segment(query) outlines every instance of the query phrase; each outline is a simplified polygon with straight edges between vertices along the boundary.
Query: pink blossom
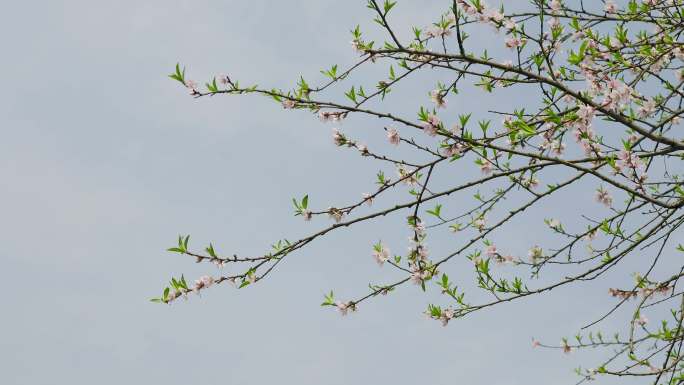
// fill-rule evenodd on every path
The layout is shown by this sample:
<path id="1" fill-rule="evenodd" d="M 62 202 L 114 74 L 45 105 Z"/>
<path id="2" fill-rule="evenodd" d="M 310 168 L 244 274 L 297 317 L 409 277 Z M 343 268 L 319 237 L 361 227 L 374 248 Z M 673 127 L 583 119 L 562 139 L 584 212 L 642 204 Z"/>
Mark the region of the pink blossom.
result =
<path id="1" fill-rule="evenodd" d="M 195 292 L 198 292 L 203 289 L 209 287 L 214 283 L 214 279 L 211 276 L 205 275 L 196 280 L 195 282 L 194 289 Z"/>
<path id="2" fill-rule="evenodd" d="M 508 19 L 508 18 L 504 20 L 504 25 L 506 29 L 510 30 L 514 30 L 517 28 L 517 24 L 511 19 Z"/>
<path id="3" fill-rule="evenodd" d="M 349 310 L 353 310 L 353 308 L 351 302 L 346 302 L 336 301 L 335 305 L 339 311 L 342 316 L 346 316 L 347 315 Z"/>
<path id="4" fill-rule="evenodd" d="M 454 143 L 445 147 L 444 146 L 443 152 L 445 156 L 449 157 L 454 156 L 461 155 L 465 148 L 462 144 L 458 143 Z"/>
<path id="5" fill-rule="evenodd" d="M 551 9 L 554 13 L 560 11 L 562 6 L 560 1 L 558 0 L 552 0 L 549 5 Z"/>
<path id="6" fill-rule="evenodd" d="M 332 129 L 333 133 L 333 139 L 334 143 L 338 146 L 341 146 L 345 144 L 346 143 L 346 139 L 343 134 L 341 134 L 337 128 L 334 128 Z"/>
<path id="7" fill-rule="evenodd" d="M 473 221 L 473 226 L 479 230 L 479 231 L 483 231 L 486 225 L 486 219 L 482 216 L 480 216 Z"/>
<path id="8" fill-rule="evenodd" d="M 374 247 L 373 257 L 374 257 L 379 266 L 381 266 L 389 259 L 390 255 L 390 251 L 386 246 L 381 243 L 380 243 Z"/>
<path id="9" fill-rule="evenodd" d="M 480 168 L 482 174 L 487 175 L 491 174 L 493 170 L 493 166 L 491 162 L 487 160 L 484 160 L 481 165 Z"/>
<path id="10" fill-rule="evenodd" d="M 439 26 L 435 26 L 433 25 L 427 29 L 426 34 L 427 37 L 431 38 L 444 36 L 445 37 L 450 35 L 452 31 L 448 28 L 449 27 L 445 28 Z"/>
<path id="11" fill-rule="evenodd" d="M 541 346 L 541 344 L 538 340 L 534 339 L 536 340 L 533 340 L 532 345 L 533 348 L 537 348 L 537 347 Z"/>
<path id="12" fill-rule="evenodd" d="M 309 210 L 303 210 L 302 213 L 302 215 L 305 221 L 310 221 L 312 217 L 312 212 Z"/>
<path id="13" fill-rule="evenodd" d="M 293 109 L 296 105 L 296 103 L 292 100 L 288 99 L 284 99 L 281 103 L 284 109 Z"/>
<path id="14" fill-rule="evenodd" d="M 447 101 L 444 97 L 443 92 L 442 90 L 437 89 L 430 92 L 430 97 L 432 102 L 435 103 L 438 108 L 442 108 L 446 107 Z"/>
<path id="15" fill-rule="evenodd" d="M 634 323 L 640 326 L 643 326 L 647 324 L 649 320 L 648 319 L 648 318 L 643 315 L 640 315 L 640 317 L 634 320 Z"/>
<path id="16" fill-rule="evenodd" d="M 550 28 L 552 29 L 560 26 L 560 19 L 557 17 L 553 17 L 547 22 Z"/>
<path id="17" fill-rule="evenodd" d="M 509 37 L 505 42 L 506 47 L 511 48 L 517 48 L 522 46 L 524 42 L 523 41 L 522 39 L 517 38 L 513 37 Z"/>
<path id="18" fill-rule="evenodd" d="M 442 326 L 447 326 L 448 322 L 454 317 L 455 313 L 456 312 L 452 309 L 448 308 L 442 311 L 440 316 L 440 320 L 442 324 Z"/>
<path id="19" fill-rule="evenodd" d="M 419 245 L 416 247 L 417 255 L 418 259 L 425 261 L 427 260 L 429 255 L 429 251 L 427 247 L 424 245 Z"/>
<path id="20" fill-rule="evenodd" d="M 644 118 L 649 116 L 652 115 L 655 110 L 656 106 L 656 102 L 652 99 L 648 99 L 638 110 L 638 113 L 640 117 Z"/>
<path id="21" fill-rule="evenodd" d="M 226 85 L 230 83 L 230 81 L 228 75 L 224 74 L 219 74 L 217 77 L 220 84 Z"/>
<path id="22" fill-rule="evenodd" d="M 441 124 L 440 120 L 437 116 L 433 114 L 429 114 L 426 121 L 423 126 L 423 129 L 425 133 L 432 137 L 436 136 L 438 130 Z"/>
<path id="23" fill-rule="evenodd" d="M 604 7 L 605 12 L 608 13 L 616 13 L 617 9 L 617 6 L 613 0 L 606 0 Z"/>
<path id="24" fill-rule="evenodd" d="M 487 247 L 486 251 L 486 255 L 491 258 L 492 258 L 498 255 L 498 253 L 497 249 L 495 245 L 491 245 Z"/>
<path id="25" fill-rule="evenodd" d="M 367 193 L 364 193 L 363 196 L 363 200 L 368 204 L 366 205 L 371 206 L 373 202 L 373 198 L 371 194 Z"/>
<path id="26" fill-rule="evenodd" d="M 388 141 L 392 144 L 396 146 L 399 145 L 400 141 L 400 137 L 397 130 L 395 128 L 391 127 L 387 130 L 387 135 Z"/>
<path id="27" fill-rule="evenodd" d="M 197 87 L 197 82 L 193 80 L 186 80 L 185 83 L 186 87 L 192 89 L 196 89 Z"/>
<path id="28" fill-rule="evenodd" d="M 596 190 L 596 194 L 595 198 L 597 202 L 601 203 L 608 207 L 612 206 L 612 198 L 607 190 L 605 190 L 602 186 Z"/>
<path id="29" fill-rule="evenodd" d="M 618 161 L 617 163 L 618 167 L 623 168 L 623 167 L 632 169 L 634 170 L 643 168 L 644 165 L 642 160 L 636 155 L 632 152 L 627 150 L 621 150 L 618 156 Z"/>

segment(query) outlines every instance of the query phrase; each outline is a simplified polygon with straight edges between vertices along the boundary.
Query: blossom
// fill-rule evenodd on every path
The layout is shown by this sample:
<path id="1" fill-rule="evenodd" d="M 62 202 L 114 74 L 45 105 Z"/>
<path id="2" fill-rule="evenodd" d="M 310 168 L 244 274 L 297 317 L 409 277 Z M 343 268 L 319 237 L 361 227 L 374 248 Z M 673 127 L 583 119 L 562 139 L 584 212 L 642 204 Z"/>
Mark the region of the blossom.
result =
<path id="1" fill-rule="evenodd" d="M 535 245 L 529 250 L 528 255 L 530 262 L 535 263 L 540 259 L 543 257 L 543 252 L 542 248 L 537 245 Z"/>
<path id="2" fill-rule="evenodd" d="M 217 77 L 220 84 L 226 85 L 230 83 L 230 79 L 229 79 L 228 75 L 224 74 L 219 74 Z"/>
<path id="3" fill-rule="evenodd" d="M 473 221 L 473 226 L 479 230 L 479 231 L 483 231 L 486 225 L 486 218 L 485 220 L 484 216 L 480 216 Z"/>
<path id="4" fill-rule="evenodd" d="M 486 255 L 489 257 L 494 257 L 498 255 L 498 253 L 497 249 L 495 245 L 489 245 L 487 249 L 486 250 Z"/>
<path id="5" fill-rule="evenodd" d="M 193 80 L 186 80 L 185 83 L 184 83 L 187 88 L 192 89 L 196 89 L 197 87 L 197 82 Z"/>
<path id="6" fill-rule="evenodd" d="M 535 348 L 541 346 L 541 344 L 538 340 L 534 339 L 532 342 L 532 347 Z"/>
<path id="7" fill-rule="evenodd" d="M 560 26 L 560 19 L 557 17 L 553 17 L 547 22 L 550 28 L 552 29 L 557 27 Z"/>
<path id="8" fill-rule="evenodd" d="M 463 144 L 459 143 L 454 143 L 450 145 L 445 146 L 443 150 L 444 155 L 448 157 L 461 155 L 465 148 Z"/>
<path id="9" fill-rule="evenodd" d="M 631 151 L 625 150 L 621 150 L 618 156 L 617 166 L 620 168 L 624 167 L 629 168 L 634 170 L 643 168 L 644 165 L 642 160 L 636 155 Z"/>
<path id="10" fill-rule="evenodd" d="M 333 139 L 334 143 L 338 146 L 341 146 L 345 144 L 346 143 L 346 139 L 343 134 L 341 134 L 337 128 L 333 128 Z"/>
<path id="11" fill-rule="evenodd" d="M 400 178 L 403 182 L 403 183 L 407 185 L 412 186 L 416 185 L 418 182 L 418 180 L 416 176 L 416 172 L 411 172 L 406 169 L 403 165 L 398 165 L 397 168 L 397 172 Z"/>
<path id="12" fill-rule="evenodd" d="M 517 24 L 511 19 L 508 19 L 508 18 L 504 20 L 504 26 L 509 30 L 514 30 L 517 28 Z"/>
<path id="13" fill-rule="evenodd" d="M 358 39 L 355 39 L 350 42 L 353 48 L 357 53 L 364 54 L 365 52 L 362 47 L 363 46 L 362 42 Z"/>
<path id="14" fill-rule="evenodd" d="M 561 7 L 562 6 L 560 1 L 558 0 L 552 0 L 549 5 L 551 9 L 554 13 L 560 11 Z"/>
<path id="15" fill-rule="evenodd" d="M 493 170 L 493 166 L 491 162 L 487 160 L 486 160 L 481 164 L 480 169 L 482 173 L 482 174 L 487 175 L 491 174 Z"/>
<path id="16" fill-rule="evenodd" d="M 612 204 L 612 198 L 607 190 L 605 190 L 602 185 L 601 187 L 600 187 L 596 190 L 596 194 L 595 199 L 598 202 L 603 204 L 609 208 Z"/>
<path id="17" fill-rule="evenodd" d="M 444 96 L 442 92 L 444 91 L 437 89 L 430 92 L 430 97 L 432 102 L 435 103 L 438 108 L 442 108 L 446 107 L 447 101 L 444 97 Z"/>
<path id="18" fill-rule="evenodd" d="M 427 259 L 429 255 L 428 248 L 424 245 L 419 244 L 418 246 L 417 244 L 416 250 L 418 259 L 422 260 L 423 261 L 427 260 Z"/>
<path id="19" fill-rule="evenodd" d="M 203 289 L 209 287 L 214 283 L 214 279 L 211 276 L 205 275 L 196 280 L 195 283 L 193 291 L 198 292 Z"/>
<path id="20" fill-rule="evenodd" d="M 431 38 L 443 36 L 448 36 L 451 34 L 451 30 L 447 27 L 445 28 L 438 26 L 434 26 L 434 25 L 427 29 L 426 34 L 427 37 Z"/>
<path id="21" fill-rule="evenodd" d="M 399 145 L 400 141 L 400 137 L 396 129 L 392 127 L 390 127 L 387 131 L 387 135 L 388 141 L 392 144 L 396 146 Z"/>
<path id="22" fill-rule="evenodd" d="M 286 99 L 281 102 L 281 103 L 284 109 L 293 109 L 296 105 L 296 104 L 293 100 L 287 99 Z"/>
<path id="23" fill-rule="evenodd" d="M 603 91 L 603 105 L 607 108 L 614 111 L 620 110 L 630 103 L 632 96 L 632 88 L 621 81 L 616 79 L 610 79 L 607 83 L 605 88 Z"/>
<path id="24" fill-rule="evenodd" d="M 643 315 L 640 315 L 639 318 L 635 319 L 634 322 L 636 325 L 643 326 L 649 321 L 648 318 Z"/>
<path id="25" fill-rule="evenodd" d="M 547 221 L 549 222 L 548 223 L 549 227 L 556 229 L 560 228 L 561 225 L 559 220 L 555 219 L 551 219 Z"/>
<path id="26" fill-rule="evenodd" d="M 354 306 L 352 302 L 348 302 L 336 301 L 335 305 L 339 311 L 342 316 L 346 316 L 347 315 L 349 310 L 354 310 Z"/>
<path id="27" fill-rule="evenodd" d="M 363 200 L 369 205 L 367 206 L 371 206 L 373 202 L 373 197 L 372 195 L 368 193 L 364 193 L 363 196 Z"/>
<path id="28" fill-rule="evenodd" d="M 390 250 L 383 244 L 382 243 L 378 243 L 378 244 L 374 246 L 374 250 L 373 254 L 372 254 L 379 266 L 381 266 L 389 259 L 390 255 Z"/>
<path id="29" fill-rule="evenodd" d="M 324 122 L 333 121 L 338 121 L 342 120 L 343 116 L 343 112 L 327 111 L 319 111 L 318 116 L 320 120 Z"/>
<path id="30" fill-rule="evenodd" d="M 511 48 L 517 48 L 522 46 L 524 42 L 523 39 L 521 39 L 513 37 L 509 37 L 505 42 L 506 47 Z"/>
<path id="31" fill-rule="evenodd" d="M 302 215 L 305 221 L 310 221 L 312 217 L 312 212 L 309 210 L 303 210 L 302 213 Z"/>
<path id="32" fill-rule="evenodd" d="M 415 284 L 415 285 L 419 285 L 423 283 L 424 279 L 425 279 L 429 276 L 429 272 L 426 271 L 416 270 L 411 274 L 410 278 L 411 282 Z"/>
<path id="33" fill-rule="evenodd" d="M 555 155 L 560 157 L 563 153 L 565 149 L 565 144 L 564 144 L 559 140 L 554 140 L 551 144 L 551 148 Z"/>
<path id="34" fill-rule="evenodd" d="M 429 114 L 426 121 L 423 126 L 423 129 L 425 133 L 432 137 L 436 136 L 438 130 L 441 124 L 440 120 L 437 116 L 433 114 Z"/>
<path id="35" fill-rule="evenodd" d="M 563 351 L 565 354 L 568 354 L 572 352 L 572 347 L 568 345 L 566 341 L 563 341 L 561 342 Z"/>
<path id="36" fill-rule="evenodd" d="M 342 210 L 332 207 L 328 209 L 328 213 L 329 217 L 333 219 L 336 223 L 340 223 L 342 219 L 344 214 Z"/>
<path id="37" fill-rule="evenodd" d="M 617 6 L 613 0 L 606 0 L 605 2 L 604 9 L 606 13 L 616 13 L 617 9 Z"/>
<path id="38" fill-rule="evenodd" d="M 419 238 L 425 237 L 426 235 L 426 229 L 424 223 L 421 221 L 419 221 L 419 222 L 414 225 L 416 226 L 413 226 L 413 229 L 416 234 Z"/>
<path id="39" fill-rule="evenodd" d="M 656 106 L 656 102 L 652 99 L 648 99 L 638 110 L 638 113 L 640 117 L 644 118 L 649 116 L 652 115 L 655 110 Z"/>
<path id="40" fill-rule="evenodd" d="M 447 326 L 448 322 L 454 317 L 455 313 L 454 309 L 448 308 L 442 311 L 439 319 L 441 320 L 442 326 Z"/>

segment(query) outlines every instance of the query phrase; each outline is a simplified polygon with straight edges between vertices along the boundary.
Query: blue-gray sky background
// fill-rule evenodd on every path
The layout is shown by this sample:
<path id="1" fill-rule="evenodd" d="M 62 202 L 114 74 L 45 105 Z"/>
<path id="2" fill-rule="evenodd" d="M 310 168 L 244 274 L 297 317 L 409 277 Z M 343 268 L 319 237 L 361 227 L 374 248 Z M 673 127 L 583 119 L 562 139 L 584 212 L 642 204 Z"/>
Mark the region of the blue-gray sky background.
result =
<path id="1" fill-rule="evenodd" d="M 243 82 L 288 88 L 300 74 L 314 81 L 323 67 L 353 62 L 349 30 L 359 23 L 373 29 L 364 2 L 312 1 L 24 1 L 5 4 L 0 20 L 4 92 L 0 96 L 0 208 L 1 271 L 5 289 L 0 320 L 0 383 L 9 385 L 161 383 L 337 384 L 574 384 L 573 366 L 594 364 L 592 353 L 566 355 L 531 349 L 532 336 L 554 343 L 571 334 L 613 302 L 603 281 L 578 291 L 568 289 L 475 315 L 444 328 L 422 315 L 428 301 L 439 296 L 408 287 L 360 307 L 360 311 L 346 318 L 318 306 L 325 291 L 333 288 L 342 299 L 362 295 L 368 282 L 385 282 L 397 276 L 387 270 L 379 270 L 370 256 L 371 244 L 381 238 L 403 252 L 407 235 L 402 214 L 333 235 L 290 257 L 268 280 L 239 292 L 226 285 L 213 288 L 200 297 L 166 307 L 149 303 L 172 275 L 193 278 L 215 269 L 166 252 L 179 233 L 192 235 L 191 244 L 200 247 L 211 241 L 223 253 L 258 254 L 279 237 L 295 238 L 329 223 L 321 220 L 308 223 L 292 217 L 291 197 L 309 194 L 316 207 L 347 202 L 372 189 L 373 175 L 383 166 L 333 146 L 329 126 L 304 112 L 284 111 L 271 101 L 256 97 L 222 97 L 193 100 L 178 84 L 166 77 L 178 60 L 188 67 L 188 76 L 201 82 L 222 71 Z M 533 226 L 544 218 L 574 211 L 561 200 L 551 202 L 495 241 L 521 253 L 542 237 Z M 401 36 L 408 37 L 411 25 L 426 26 L 447 7 L 444 1 L 401 1 L 394 21 Z M 401 114 L 412 118 L 435 82 L 414 82 L 392 101 Z M 384 142 L 382 130 L 374 120 L 349 119 L 341 128 L 372 144 Z M 480 112 L 483 93 L 459 100 L 458 110 Z M 473 44 L 499 44 L 503 37 L 492 33 L 472 36 Z M 473 281 L 464 261 L 453 266 L 452 279 Z M 430 240 L 432 249 L 448 251 L 448 234 Z M 605 329 L 621 323 L 608 320 Z"/>

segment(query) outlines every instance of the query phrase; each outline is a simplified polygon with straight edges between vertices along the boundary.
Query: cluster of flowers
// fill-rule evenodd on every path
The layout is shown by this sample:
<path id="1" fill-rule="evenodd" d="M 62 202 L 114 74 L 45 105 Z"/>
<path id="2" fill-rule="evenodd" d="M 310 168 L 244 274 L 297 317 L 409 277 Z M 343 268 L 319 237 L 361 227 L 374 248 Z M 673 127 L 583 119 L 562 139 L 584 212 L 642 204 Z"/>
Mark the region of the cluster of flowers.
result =
<path id="1" fill-rule="evenodd" d="M 644 298 L 657 294 L 665 296 L 670 295 L 673 289 L 673 286 L 659 286 L 654 288 L 642 288 L 638 290 L 624 290 L 612 288 L 609 288 L 609 294 L 614 297 L 622 299 L 628 299 L 635 298 L 640 295 L 643 299 Z"/>
<path id="2" fill-rule="evenodd" d="M 578 118 L 574 121 L 575 131 L 573 132 L 575 140 L 580 146 L 587 156 L 600 155 L 600 147 L 597 141 L 595 133 L 592 127 L 592 122 L 595 115 L 595 111 L 593 107 L 582 104 L 583 105 L 578 106 L 577 114 Z"/>
<path id="3" fill-rule="evenodd" d="M 211 286 L 215 283 L 214 279 L 210 276 L 205 275 L 196 280 L 192 289 L 190 290 L 185 289 L 175 290 L 169 293 L 166 300 L 166 303 L 170 303 L 179 297 L 184 296 L 187 298 L 187 294 L 191 291 L 199 294 L 201 290 L 205 289 Z"/>
<path id="4" fill-rule="evenodd" d="M 415 223 L 411 224 L 414 235 L 409 237 L 409 267 L 412 273 L 410 279 L 414 284 L 419 285 L 425 280 L 432 276 L 434 272 L 423 269 L 428 261 L 429 251 L 424 241 L 427 236 L 425 225 L 420 219 L 416 218 Z"/>
<path id="5" fill-rule="evenodd" d="M 457 0 L 459 7 L 468 15 L 476 18 L 478 22 L 489 24 L 498 29 L 502 26 L 509 30 L 516 30 L 517 26 L 515 22 L 509 18 L 506 18 L 504 14 L 497 9 L 489 6 L 483 1 L 479 1 L 479 7 L 470 4 L 464 0 Z"/>
<path id="6" fill-rule="evenodd" d="M 553 154 L 559 157 L 564 153 L 565 148 L 565 144 L 559 139 L 555 139 L 557 126 L 553 125 L 547 122 L 544 126 L 544 130 L 541 135 L 542 143 L 540 144 L 540 148 L 549 151 L 553 152 Z"/>

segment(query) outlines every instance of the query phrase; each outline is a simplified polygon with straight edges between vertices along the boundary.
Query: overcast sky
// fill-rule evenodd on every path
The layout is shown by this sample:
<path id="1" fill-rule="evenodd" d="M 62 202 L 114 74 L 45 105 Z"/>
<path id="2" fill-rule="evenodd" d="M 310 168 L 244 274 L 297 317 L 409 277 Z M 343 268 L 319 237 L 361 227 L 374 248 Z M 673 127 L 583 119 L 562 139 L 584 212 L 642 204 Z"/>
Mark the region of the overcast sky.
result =
<path id="1" fill-rule="evenodd" d="M 188 67 L 188 76 L 202 82 L 221 71 L 245 83 L 258 83 L 265 87 L 291 87 L 300 74 L 314 81 L 323 67 L 353 62 L 349 31 L 357 24 L 369 26 L 372 17 L 362 1 L 114 1 L 24 1 L 6 3 L 0 18 L 3 59 L 0 65 L 5 90 L 0 95 L 0 209 L 1 270 L 5 288 L 0 320 L 0 383 L 9 385 L 74 384 L 389 384 L 574 384 L 573 367 L 594 364 L 592 353 L 567 355 L 531 349 L 533 336 L 556 344 L 614 302 L 606 295 L 607 283 L 590 284 L 585 291 L 558 290 L 553 294 L 477 314 L 444 328 L 422 315 L 427 303 L 440 296 L 409 287 L 362 305 L 357 313 L 344 318 L 331 309 L 318 307 L 324 292 L 333 288 L 342 299 L 363 295 L 368 282 L 388 282 L 398 275 L 377 268 L 370 255 L 372 243 L 383 237 L 403 251 L 407 235 L 402 214 L 333 235 L 290 257 L 269 279 L 239 292 L 225 284 L 211 289 L 201 297 L 169 306 L 148 303 L 173 275 L 194 278 L 217 270 L 165 251 L 179 234 L 192 234 L 191 245 L 199 248 L 211 241 L 221 253 L 258 254 L 280 237 L 294 238 L 330 223 L 325 221 L 304 222 L 292 216 L 290 197 L 309 194 L 316 208 L 349 201 L 372 189 L 373 175 L 383 166 L 334 147 L 330 138 L 330 128 L 305 112 L 285 111 L 270 101 L 254 97 L 220 97 L 195 100 L 166 76 L 178 60 Z M 410 36 L 410 25 L 425 26 L 443 11 L 448 1 L 401 1 L 395 21 L 402 37 Z M 434 83 L 426 82 L 393 100 L 398 111 L 411 119 Z M 523 251 L 540 236 L 528 229 L 531 219 L 496 241 Z M 358 119 L 345 122 L 342 127 L 372 143 L 384 141 L 376 121 Z M 544 212 L 529 212 L 537 223 L 548 213 L 573 211 L 559 200 Z M 478 111 L 480 94 L 460 100 L 462 111 Z M 473 44 L 490 44 L 499 35 L 474 35 Z M 472 274 L 455 266 L 451 277 L 472 281 Z M 437 241 L 432 239 L 435 249 L 450 247 Z"/>

